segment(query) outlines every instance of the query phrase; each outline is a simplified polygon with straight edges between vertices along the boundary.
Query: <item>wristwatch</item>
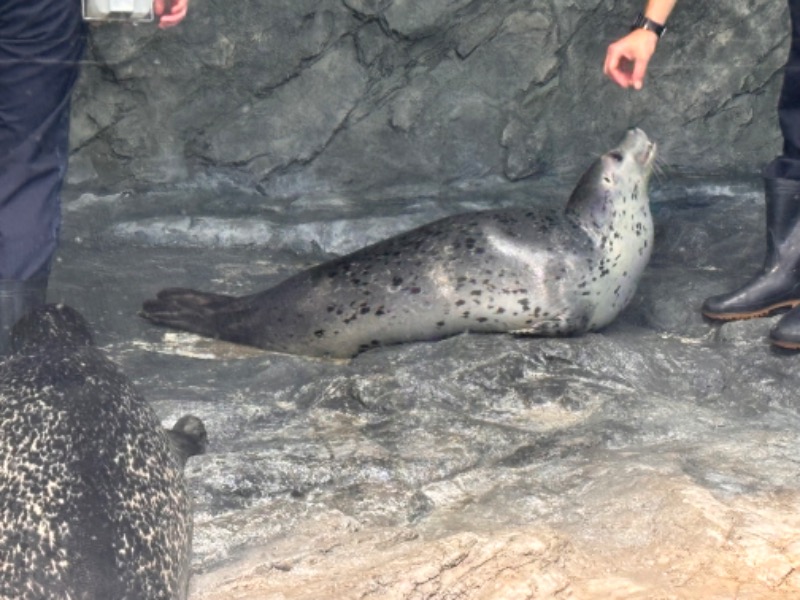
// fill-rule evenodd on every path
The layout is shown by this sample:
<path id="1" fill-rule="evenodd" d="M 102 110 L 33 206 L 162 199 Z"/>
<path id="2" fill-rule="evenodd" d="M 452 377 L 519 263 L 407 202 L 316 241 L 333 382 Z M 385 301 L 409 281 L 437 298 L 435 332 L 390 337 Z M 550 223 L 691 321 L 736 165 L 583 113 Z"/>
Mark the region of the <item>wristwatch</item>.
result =
<path id="1" fill-rule="evenodd" d="M 640 29 L 644 29 L 652 32 L 656 34 L 660 39 L 666 30 L 666 26 L 658 23 L 644 16 L 644 13 L 639 13 L 631 26 L 631 30 Z"/>

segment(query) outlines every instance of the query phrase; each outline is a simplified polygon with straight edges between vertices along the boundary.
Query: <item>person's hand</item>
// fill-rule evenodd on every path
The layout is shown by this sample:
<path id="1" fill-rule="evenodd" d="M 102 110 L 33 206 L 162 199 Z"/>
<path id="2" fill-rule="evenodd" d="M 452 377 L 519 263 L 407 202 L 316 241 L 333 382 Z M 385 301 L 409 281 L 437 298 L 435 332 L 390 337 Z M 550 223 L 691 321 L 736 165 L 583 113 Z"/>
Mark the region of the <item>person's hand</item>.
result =
<path id="1" fill-rule="evenodd" d="M 165 29 L 176 25 L 184 19 L 188 8 L 189 0 L 153 0 L 153 10 L 158 19 L 160 28 Z"/>
<path id="2" fill-rule="evenodd" d="M 624 88 L 632 87 L 637 90 L 641 89 L 650 59 L 655 51 L 658 38 L 655 33 L 642 29 L 637 29 L 608 47 L 604 68 L 604 73 L 620 86 Z"/>

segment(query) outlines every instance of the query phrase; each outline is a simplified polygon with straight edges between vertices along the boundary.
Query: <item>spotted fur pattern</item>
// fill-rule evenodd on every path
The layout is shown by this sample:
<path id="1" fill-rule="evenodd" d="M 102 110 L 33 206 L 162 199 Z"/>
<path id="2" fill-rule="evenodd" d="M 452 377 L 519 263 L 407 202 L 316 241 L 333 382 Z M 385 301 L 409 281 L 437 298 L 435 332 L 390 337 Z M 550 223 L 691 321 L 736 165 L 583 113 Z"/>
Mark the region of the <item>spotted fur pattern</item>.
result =
<path id="1" fill-rule="evenodd" d="M 64 327 L 86 329 L 81 317 L 66 307 L 48 307 L 28 318 L 36 321 L 38 335 L 44 330 L 43 344 L 26 344 L 25 336 L 17 340 L 20 350 L 0 365 L 0 597 L 18 600 L 68 599 L 75 600 L 145 600 L 185 598 L 188 580 L 191 527 L 190 507 L 182 476 L 181 467 L 154 412 L 115 365 L 91 344 L 90 334 L 77 336 L 82 343 L 65 343 Z"/>
<path id="2" fill-rule="evenodd" d="M 538 335 L 572 335 L 606 326 L 630 301 L 652 249 L 653 229 L 646 190 L 655 148 L 642 131 L 630 131 L 619 147 L 600 158 L 584 175 L 563 212 L 549 214 L 523 209 L 493 210 L 448 217 L 307 270 L 263 292 L 239 298 L 181 289 L 168 289 L 144 304 L 142 315 L 153 322 L 217 338 L 287 353 L 347 357 L 372 347 L 411 341 L 438 339 L 461 332 L 511 332 Z"/>

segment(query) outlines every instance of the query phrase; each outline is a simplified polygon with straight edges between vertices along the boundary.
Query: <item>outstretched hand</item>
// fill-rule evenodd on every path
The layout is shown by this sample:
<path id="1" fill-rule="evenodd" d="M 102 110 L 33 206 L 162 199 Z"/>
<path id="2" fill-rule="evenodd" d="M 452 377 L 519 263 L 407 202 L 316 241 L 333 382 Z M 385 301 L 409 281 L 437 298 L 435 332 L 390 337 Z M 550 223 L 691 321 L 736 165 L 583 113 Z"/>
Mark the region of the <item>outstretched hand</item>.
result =
<path id="1" fill-rule="evenodd" d="M 653 32 L 642 29 L 637 29 L 608 47 L 604 68 L 604 73 L 620 86 L 626 88 L 632 87 L 637 90 L 641 90 L 650 59 L 655 51 L 658 38 Z"/>
<path id="2" fill-rule="evenodd" d="M 186 15 L 188 8 L 189 0 L 153 0 L 153 9 L 155 14 L 158 19 L 160 28 L 165 29 L 176 25 L 181 22 Z"/>

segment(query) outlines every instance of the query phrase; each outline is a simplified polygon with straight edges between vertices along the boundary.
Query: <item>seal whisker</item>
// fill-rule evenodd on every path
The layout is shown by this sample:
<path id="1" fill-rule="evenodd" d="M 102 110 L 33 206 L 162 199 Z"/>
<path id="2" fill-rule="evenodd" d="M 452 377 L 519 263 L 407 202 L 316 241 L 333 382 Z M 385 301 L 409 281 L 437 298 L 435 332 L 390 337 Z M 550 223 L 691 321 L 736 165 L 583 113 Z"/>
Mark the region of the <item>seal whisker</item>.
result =
<path id="1" fill-rule="evenodd" d="M 668 173 L 670 172 L 670 165 L 665 160 L 658 156 L 657 156 L 652 165 L 653 173 L 657 181 L 663 181 Z"/>

